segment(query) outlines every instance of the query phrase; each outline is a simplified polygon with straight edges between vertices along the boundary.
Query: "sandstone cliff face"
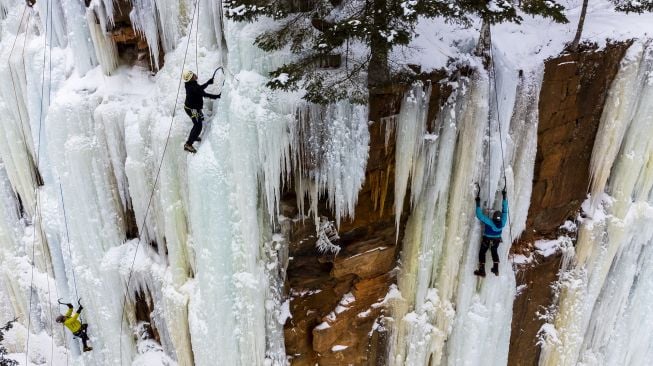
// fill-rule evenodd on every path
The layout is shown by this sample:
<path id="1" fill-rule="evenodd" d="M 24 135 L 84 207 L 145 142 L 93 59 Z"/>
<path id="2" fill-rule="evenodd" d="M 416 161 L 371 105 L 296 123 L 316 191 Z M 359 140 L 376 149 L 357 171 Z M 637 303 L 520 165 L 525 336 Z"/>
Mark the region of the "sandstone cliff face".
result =
<path id="1" fill-rule="evenodd" d="M 589 165 L 595 138 L 607 93 L 618 70 L 619 64 L 629 44 L 616 44 L 599 51 L 591 51 L 564 55 L 545 62 L 545 70 L 539 104 L 538 142 L 532 194 L 525 233 L 520 241 L 513 246 L 513 251 L 524 253 L 532 251 L 532 245 L 536 240 L 555 238 L 561 225 L 567 220 L 574 220 L 586 195 L 589 182 Z M 536 254 L 535 261 L 517 272 L 517 286 L 524 286 L 515 299 L 509 358 L 509 365 L 519 366 L 536 365 L 539 358 L 539 349 L 536 345 L 536 335 L 543 322 L 538 316 L 552 301 L 551 284 L 556 280 L 561 257 L 540 258 Z"/>
<path id="2" fill-rule="evenodd" d="M 538 146 L 535 167 L 533 190 L 527 224 L 528 232 L 535 231 L 537 236 L 550 235 L 565 220 L 573 216 L 586 196 L 589 180 L 589 165 L 594 141 L 608 90 L 618 70 L 619 63 L 627 48 L 627 43 L 608 46 L 605 50 L 564 55 L 546 62 L 544 78 L 539 104 Z"/>

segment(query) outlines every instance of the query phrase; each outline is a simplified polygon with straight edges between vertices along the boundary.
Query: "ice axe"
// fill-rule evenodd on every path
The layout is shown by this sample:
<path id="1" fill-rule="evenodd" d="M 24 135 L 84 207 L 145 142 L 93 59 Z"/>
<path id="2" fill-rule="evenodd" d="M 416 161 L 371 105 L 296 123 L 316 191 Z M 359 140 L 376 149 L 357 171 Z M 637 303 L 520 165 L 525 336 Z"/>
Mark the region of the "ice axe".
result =
<path id="1" fill-rule="evenodd" d="M 212 74 L 212 79 L 214 79 L 216 74 L 218 70 L 221 70 L 224 76 L 222 84 L 220 91 L 221 93 L 224 86 L 226 80 L 226 76 L 225 69 L 223 66 L 218 66 L 214 71 L 213 76 Z M 238 79 L 234 76 L 232 74 L 232 76 L 238 83 Z"/>
<path id="2" fill-rule="evenodd" d="M 480 190 L 481 192 L 480 186 L 478 182 L 475 183 L 476 189 L 476 194 L 475 199 L 480 205 Z"/>
<path id="3" fill-rule="evenodd" d="M 223 74 L 227 75 L 227 73 L 235 80 L 237 84 L 240 82 L 238 78 L 227 68 L 225 68 L 222 66 L 220 66 L 219 69 L 222 69 L 223 73 Z M 217 73 L 217 68 L 216 71 Z M 224 85 L 224 80 L 223 83 Z"/>
<path id="4" fill-rule="evenodd" d="M 218 66 L 220 67 L 216 68 L 212 76 L 212 80 L 214 78 L 218 70 L 222 70 L 224 75 L 224 70 L 222 66 Z"/>

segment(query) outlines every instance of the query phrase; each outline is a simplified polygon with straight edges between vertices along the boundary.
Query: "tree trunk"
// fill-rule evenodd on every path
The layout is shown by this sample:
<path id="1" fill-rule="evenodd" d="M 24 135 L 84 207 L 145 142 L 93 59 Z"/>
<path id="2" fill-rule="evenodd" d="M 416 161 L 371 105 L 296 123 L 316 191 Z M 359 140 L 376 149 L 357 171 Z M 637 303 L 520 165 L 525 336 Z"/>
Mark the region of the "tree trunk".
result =
<path id="1" fill-rule="evenodd" d="M 481 28 L 478 42 L 475 50 L 475 54 L 483 59 L 484 66 L 487 68 L 490 64 L 489 65 L 490 60 L 489 47 L 491 47 L 490 22 L 484 19 Z"/>
<path id="2" fill-rule="evenodd" d="M 588 5 L 588 0 L 583 0 L 582 8 L 575 36 L 568 48 L 569 52 L 577 52 L 582 33 L 586 14 Z"/>
<path id="3" fill-rule="evenodd" d="M 388 58 L 389 50 L 387 42 L 379 32 L 380 29 L 387 29 L 387 25 L 388 21 L 385 9 L 386 4 L 386 0 L 373 0 L 373 4 L 372 8 L 374 20 L 374 24 L 370 42 L 371 56 L 368 67 L 368 87 L 372 93 L 372 89 L 382 86 L 389 81 L 389 73 Z"/>

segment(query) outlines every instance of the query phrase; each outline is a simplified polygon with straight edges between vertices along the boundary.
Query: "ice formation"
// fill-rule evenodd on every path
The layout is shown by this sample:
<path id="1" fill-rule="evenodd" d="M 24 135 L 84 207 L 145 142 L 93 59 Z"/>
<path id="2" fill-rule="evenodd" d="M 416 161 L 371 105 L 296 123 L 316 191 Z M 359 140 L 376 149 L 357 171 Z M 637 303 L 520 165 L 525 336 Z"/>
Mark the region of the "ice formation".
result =
<path id="1" fill-rule="evenodd" d="M 289 250 L 278 217 L 282 190 L 291 184 L 296 190 L 301 212 L 319 228 L 325 213 L 317 211 L 320 198 L 329 204 L 336 228 L 344 218 L 353 217 L 368 160 L 368 107 L 341 102 L 325 107 L 304 103 L 300 93 L 273 93 L 265 87 L 268 72 L 294 57 L 287 50 L 269 54 L 252 45 L 255 37 L 269 22 L 233 23 L 223 20 L 220 1 L 133 0 L 129 20 L 149 46 L 152 70 L 122 65 L 112 32 L 116 2 L 109 0 L 75 1 L 41 1 L 31 10 L 21 0 L 0 1 L 0 74 L 0 312 L 20 318 L 11 338 L 12 352 L 25 355 L 32 364 L 46 362 L 58 365 L 70 359 L 77 365 L 287 365 L 282 326 L 291 313 L 282 293 Z M 506 364 L 515 282 L 507 256 L 511 241 L 524 230 L 533 173 L 541 70 L 534 67 L 518 74 L 517 66 L 498 54 L 494 79 L 481 70 L 458 80 L 436 121 L 427 121 L 432 85 L 415 84 L 403 97 L 400 114 L 386 121 L 388 138 L 396 138 L 395 209 L 398 227 L 405 204 L 409 206 L 399 276 L 383 302 L 392 312 L 389 358 L 391 365 L 468 364 Z M 645 364 L 651 357 L 649 298 L 653 297 L 651 210 L 650 143 L 638 137 L 651 135 L 651 92 L 652 46 L 639 42 L 632 45 L 610 92 L 592 161 L 592 185 L 575 252 L 568 253 L 560 280 L 560 306 L 552 322 L 543 328 L 542 365 L 603 364 Z M 505 171 L 512 214 L 500 250 L 502 276 L 479 281 L 473 275 L 481 229 L 473 215 L 474 182 L 479 181 L 486 208 L 497 207 Z M 211 91 L 223 94 L 220 100 L 206 104 L 207 123 L 196 156 L 180 151 L 189 127 L 178 90 L 182 68 L 192 69 L 205 79 L 222 65 Z M 80 355 L 78 342 L 53 324 L 58 298 L 73 301 L 81 296 L 95 352 Z M 348 293 L 333 316 L 355 300 Z M 348 346 L 333 345 L 333 352 L 344 351 Z M 645 334 L 633 341 L 627 334 Z"/>
<path id="2" fill-rule="evenodd" d="M 507 255 L 512 237 L 516 236 L 524 229 L 532 178 L 535 147 L 532 143 L 537 131 L 537 101 L 542 74 L 535 70 L 523 78 L 507 60 L 496 57 L 496 85 L 489 75 L 481 71 L 468 78 L 461 78 L 433 124 L 435 129 L 426 135 L 423 128 L 429 93 L 419 84 L 404 98 L 397 122 L 402 128 L 397 127 L 397 164 L 407 164 L 396 172 L 396 207 L 401 205 L 409 176 L 410 180 L 412 213 L 406 225 L 398 287 L 402 296 L 392 301 L 392 334 L 389 355 L 392 365 L 426 365 L 431 364 L 474 365 L 491 360 L 491 364 L 506 364 L 515 282 Z M 498 192 L 503 185 L 502 147 L 504 153 L 511 211 L 510 230 L 504 230 L 503 243 L 500 247 L 501 277 L 491 276 L 480 282 L 473 274 L 480 240 L 480 228 L 474 215 L 474 182 L 480 182 L 481 194 L 491 209 L 500 203 Z M 488 174 L 488 163 L 495 167 Z"/>
<path id="3" fill-rule="evenodd" d="M 327 108 L 304 103 L 298 93 L 273 95 L 265 86 L 267 72 L 290 57 L 284 52 L 268 56 L 252 44 L 259 25 L 224 23 L 219 1 L 134 1 L 130 18 L 135 29 L 148 43 L 156 76 L 139 67 L 122 67 L 115 42 L 109 33 L 114 25 L 114 1 L 92 0 L 88 8 L 76 1 L 39 1 L 33 10 L 17 0 L 1 3 L 8 15 L 2 20 L 1 57 L 10 61 L 0 66 L 0 78 L 12 81 L 0 87 L 0 203 L 3 215 L 0 224 L 0 257 L 3 263 L 0 309 L 21 319 L 14 351 L 26 353 L 31 362 L 59 357 L 42 345 L 31 345 L 41 339 L 52 339 L 53 349 L 83 364 L 103 365 L 169 363 L 184 365 L 286 365 L 282 328 L 288 312 L 282 290 L 288 258 L 286 244 L 277 220 L 281 190 L 291 177 L 297 180 L 298 195 L 308 201 L 306 214 L 315 217 L 318 226 L 317 200 L 325 196 L 339 220 L 351 215 L 364 177 L 369 140 L 367 108 L 343 102 Z M 225 67 L 210 90 L 223 94 L 221 99 L 206 106 L 207 121 L 198 155 L 187 155 L 180 150 L 189 127 L 178 89 L 183 66 L 207 79 L 219 65 Z M 52 324 L 58 310 L 57 298 L 74 302 L 82 297 L 94 351 L 80 355 L 77 342 Z M 164 64 L 160 58 L 159 46 L 165 54 Z M 304 142 L 309 135 L 314 144 Z"/>

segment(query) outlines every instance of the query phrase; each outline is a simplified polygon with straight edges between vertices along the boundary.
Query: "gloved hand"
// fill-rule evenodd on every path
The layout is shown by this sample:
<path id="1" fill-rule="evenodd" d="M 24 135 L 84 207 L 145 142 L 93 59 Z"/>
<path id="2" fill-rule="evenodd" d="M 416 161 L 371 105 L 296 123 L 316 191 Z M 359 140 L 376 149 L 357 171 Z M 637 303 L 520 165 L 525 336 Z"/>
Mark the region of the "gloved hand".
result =
<path id="1" fill-rule="evenodd" d="M 74 306 L 70 303 L 68 303 L 64 305 L 68 305 L 66 306 L 70 309 L 74 308 L 72 307 Z"/>
<path id="2" fill-rule="evenodd" d="M 481 202 L 480 196 L 476 196 L 475 200 L 477 208 L 479 205 L 480 207 L 480 200 Z"/>
<path id="3" fill-rule="evenodd" d="M 209 84 L 213 84 L 214 83 L 214 79 L 212 76 L 212 78 L 208 80 Z"/>
<path id="4" fill-rule="evenodd" d="M 505 187 L 504 187 L 501 192 L 502 194 L 503 199 L 506 199 L 507 192 Z"/>
<path id="5" fill-rule="evenodd" d="M 83 307 L 81 303 L 81 299 L 79 299 L 78 302 L 78 306 L 79 306 L 77 310 L 77 312 L 78 314 L 81 313 L 82 309 L 83 311 Z"/>

